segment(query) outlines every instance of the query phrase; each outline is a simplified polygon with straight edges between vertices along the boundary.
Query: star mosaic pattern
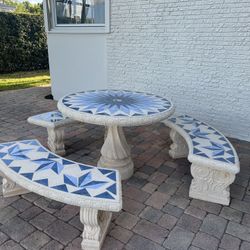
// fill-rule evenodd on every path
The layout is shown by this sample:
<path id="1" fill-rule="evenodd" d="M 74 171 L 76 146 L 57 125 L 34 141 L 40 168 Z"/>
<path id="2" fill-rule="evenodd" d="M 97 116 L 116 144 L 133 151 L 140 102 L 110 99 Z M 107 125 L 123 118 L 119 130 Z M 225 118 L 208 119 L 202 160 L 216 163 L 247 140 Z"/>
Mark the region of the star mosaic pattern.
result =
<path id="1" fill-rule="evenodd" d="M 171 122 L 185 130 L 191 138 L 193 146 L 193 154 L 199 156 L 231 164 L 236 164 L 236 158 L 232 146 L 226 138 L 220 133 L 213 128 L 202 122 L 187 115 L 183 115 L 178 117 L 169 119 Z"/>
<path id="2" fill-rule="evenodd" d="M 165 111 L 169 111 L 172 107 L 172 103 L 166 99 L 161 97 L 149 94 L 139 92 L 135 92 L 122 90 L 97 90 L 91 91 L 81 92 L 69 95 L 63 98 L 62 103 L 66 106 L 74 110 L 95 115 L 118 116 L 126 116 L 130 117 L 135 116 L 151 115 L 160 113 Z"/>
<path id="3" fill-rule="evenodd" d="M 36 140 L 28 140 L 24 141 L 13 142 L 0 144 L 0 164 L 1 162 L 10 169 L 30 181 L 38 183 L 44 186 L 49 187 L 64 192 L 70 193 L 84 197 L 90 197 L 99 199 L 118 200 L 118 187 L 116 183 L 117 179 L 117 172 L 109 169 L 104 169 L 82 164 L 76 163 L 51 153 Z"/>
<path id="4" fill-rule="evenodd" d="M 59 122 L 65 119 L 62 114 L 61 112 L 56 110 L 57 111 L 53 111 L 37 115 L 33 116 L 32 118 L 37 120 L 41 120 L 47 122 L 53 122 L 51 123 Z"/>

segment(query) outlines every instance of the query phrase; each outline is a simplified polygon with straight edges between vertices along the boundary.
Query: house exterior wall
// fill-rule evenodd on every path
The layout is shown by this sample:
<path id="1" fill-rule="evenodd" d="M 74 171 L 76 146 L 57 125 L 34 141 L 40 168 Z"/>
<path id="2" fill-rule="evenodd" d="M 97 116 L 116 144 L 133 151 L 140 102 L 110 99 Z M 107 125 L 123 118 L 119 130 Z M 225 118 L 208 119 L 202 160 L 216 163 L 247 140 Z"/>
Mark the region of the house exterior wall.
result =
<path id="1" fill-rule="evenodd" d="M 176 112 L 191 115 L 209 123 L 228 136 L 250 141 L 250 30 L 249 26 L 250 20 L 250 2 L 246 0 L 157 0 L 150 1 L 146 0 L 136 1 L 132 0 L 111 0 L 111 34 L 107 36 L 108 87 L 138 90 L 154 93 L 171 98 L 176 105 Z"/>
<path id="2" fill-rule="evenodd" d="M 106 42 L 105 34 L 59 34 L 47 33 L 48 40 L 49 60 L 52 87 L 52 94 L 56 100 L 65 95 L 73 92 L 94 89 L 102 89 L 107 87 Z"/>

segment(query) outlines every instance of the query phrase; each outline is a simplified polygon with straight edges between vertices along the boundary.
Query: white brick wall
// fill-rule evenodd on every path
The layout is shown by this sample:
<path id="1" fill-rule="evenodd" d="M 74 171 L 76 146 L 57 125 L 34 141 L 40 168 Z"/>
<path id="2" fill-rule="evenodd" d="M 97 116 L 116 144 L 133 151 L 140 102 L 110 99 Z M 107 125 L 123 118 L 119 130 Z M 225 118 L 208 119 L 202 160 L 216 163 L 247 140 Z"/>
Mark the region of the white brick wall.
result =
<path id="1" fill-rule="evenodd" d="M 109 87 L 141 90 L 159 94 L 171 98 L 177 106 L 177 112 L 190 114 L 207 122 L 222 131 L 225 135 L 250 141 L 250 0 L 244 0 L 111 0 L 111 33 L 107 37 L 108 77 Z"/>

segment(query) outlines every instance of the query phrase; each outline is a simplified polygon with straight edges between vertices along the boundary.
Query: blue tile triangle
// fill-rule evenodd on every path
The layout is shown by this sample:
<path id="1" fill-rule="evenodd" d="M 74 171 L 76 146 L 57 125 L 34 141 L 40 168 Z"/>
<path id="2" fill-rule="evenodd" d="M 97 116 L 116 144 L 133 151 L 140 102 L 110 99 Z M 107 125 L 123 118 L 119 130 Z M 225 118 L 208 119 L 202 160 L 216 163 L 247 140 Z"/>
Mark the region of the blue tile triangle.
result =
<path id="1" fill-rule="evenodd" d="M 22 167 L 10 167 L 11 169 L 17 173 L 19 173 L 19 172 L 21 168 Z"/>
<path id="2" fill-rule="evenodd" d="M 8 166 L 14 161 L 12 160 L 6 159 L 2 159 L 3 162 Z"/>
<path id="3" fill-rule="evenodd" d="M 98 195 L 94 196 L 97 198 L 102 198 L 109 199 L 113 199 L 115 198 L 111 196 L 108 192 L 103 192 L 105 193 L 102 193 Z"/>
<path id="4" fill-rule="evenodd" d="M 112 180 L 116 181 L 116 173 L 114 172 L 106 176 Z"/>
<path id="5" fill-rule="evenodd" d="M 63 185 L 60 185 L 52 187 L 53 188 L 61 191 L 68 192 L 67 186 L 65 184 L 61 184 Z"/>
<path id="6" fill-rule="evenodd" d="M 168 120 L 172 122 L 175 123 L 176 122 L 176 118 L 172 118 Z"/>
<path id="7" fill-rule="evenodd" d="M 227 160 L 233 163 L 235 163 L 235 157 L 229 157 L 231 158 L 227 158 Z"/>
<path id="8" fill-rule="evenodd" d="M 64 165 L 68 165 L 73 164 L 71 161 L 64 159 L 62 159 L 62 164 Z"/>
<path id="9" fill-rule="evenodd" d="M 234 154 L 232 150 L 228 150 L 227 152 L 226 150 L 226 153 L 231 155 L 232 157 Z"/>
<path id="10" fill-rule="evenodd" d="M 32 180 L 33 176 L 33 173 L 23 173 L 20 175 L 22 175 L 27 178 L 31 180 Z"/>
<path id="11" fill-rule="evenodd" d="M 105 175 L 110 173 L 114 171 L 113 170 L 103 169 L 99 169 L 100 172 Z"/>
<path id="12" fill-rule="evenodd" d="M 38 152 L 49 152 L 47 150 L 42 147 L 39 147 L 37 151 Z"/>
<path id="13" fill-rule="evenodd" d="M 43 185 L 48 186 L 48 179 L 42 179 L 40 180 L 35 180 L 35 182 L 36 182 Z"/>
<path id="14" fill-rule="evenodd" d="M 193 149 L 193 154 L 197 154 L 202 152 L 196 148 Z"/>
<path id="15" fill-rule="evenodd" d="M 3 158 L 6 154 L 7 153 L 0 153 L 0 158 Z"/>
<path id="16" fill-rule="evenodd" d="M 72 193 L 86 196 L 88 196 L 90 197 L 91 196 L 87 190 L 85 189 L 82 189 L 78 190 Z"/>
<path id="17" fill-rule="evenodd" d="M 201 153 L 197 153 L 197 155 L 202 156 L 208 158 L 209 158 L 205 153 L 199 152 Z"/>
<path id="18" fill-rule="evenodd" d="M 231 145 L 230 147 L 229 143 L 225 143 L 224 145 L 223 143 L 223 146 L 231 149 Z"/>
<path id="19" fill-rule="evenodd" d="M 73 176 L 68 175 L 64 175 L 64 183 L 69 185 L 77 187 L 78 185 L 78 178 L 77 178 Z"/>
<path id="20" fill-rule="evenodd" d="M 216 160 L 228 163 L 228 161 L 226 159 L 222 158 L 215 158 L 215 160 Z"/>
<path id="21" fill-rule="evenodd" d="M 214 131 L 215 130 L 211 127 L 209 127 L 206 129 Z"/>
<path id="22" fill-rule="evenodd" d="M 172 105 L 165 105 L 163 107 L 166 109 L 170 109 L 168 108 Z"/>
<path id="23" fill-rule="evenodd" d="M 79 184 L 77 185 L 82 186 L 83 186 L 85 185 L 92 180 L 92 172 L 90 171 L 84 174 L 84 175 L 79 177 Z"/>
<path id="24" fill-rule="evenodd" d="M 116 195 L 117 193 L 116 184 L 115 184 L 111 185 L 111 186 L 107 188 L 107 190 Z"/>
<path id="25" fill-rule="evenodd" d="M 80 164 L 79 165 L 79 166 L 82 171 L 87 170 L 94 168 L 94 167 L 84 165 Z"/>
<path id="26" fill-rule="evenodd" d="M 227 141 L 224 137 L 220 137 L 219 140 L 227 142 Z"/>
<path id="27" fill-rule="evenodd" d="M 65 167 L 61 164 L 55 161 L 52 167 L 51 166 L 51 171 L 52 169 L 55 173 L 60 174 L 61 172 L 64 168 Z"/>
<path id="28" fill-rule="evenodd" d="M 212 154 L 214 157 L 223 156 L 224 154 L 224 150 L 219 150 L 221 149 L 217 150 L 213 150 Z"/>
<path id="29" fill-rule="evenodd" d="M 49 159 L 53 158 L 57 158 L 58 157 L 53 154 L 49 153 L 48 157 Z"/>
<path id="30" fill-rule="evenodd" d="M 158 109 L 159 112 L 162 112 L 166 110 L 167 109 Z M 156 113 L 155 111 L 154 113 Z"/>
<path id="31" fill-rule="evenodd" d="M 200 125 L 200 123 L 196 121 L 194 121 L 193 124 L 194 127 L 198 128 Z"/>

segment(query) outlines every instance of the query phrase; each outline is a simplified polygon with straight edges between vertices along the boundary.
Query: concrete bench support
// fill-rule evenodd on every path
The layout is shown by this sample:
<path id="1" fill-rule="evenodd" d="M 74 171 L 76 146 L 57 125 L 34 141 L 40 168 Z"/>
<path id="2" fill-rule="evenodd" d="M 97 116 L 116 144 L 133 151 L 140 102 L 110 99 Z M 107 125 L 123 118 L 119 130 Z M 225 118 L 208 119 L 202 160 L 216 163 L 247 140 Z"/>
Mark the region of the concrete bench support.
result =
<path id="1" fill-rule="evenodd" d="M 170 137 L 173 143 L 170 146 L 169 155 L 174 159 L 183 158 L 188 156 L 188 147 L 185 141 L 182 136 L 173 129 L 171 129 L 170 132 Z"/>
<path id="2" fill-rule="evenodd" d="M 82 234 L 82 249 L 100 249 L 102 244 L 104 240 L 109 226 L 111 221 L 112 214 L 111 212 L 103 211 L 99 211 L 95 209 L 87 208 L 81 208 L 80 211 L 80 220 L 84 226 L 84 230 Z"/>
<path id="3" fill-rule="evenodd" d="M 65 155 L 64 135 L 64 127 L 60 127 L 58 128 L 47 128 L 48 136 L 48 141 L 47 143 L 50 150 L 55 153 L 59 155 Z"/>
<path id="4" fill-rule="evenodd" d="M 3 179 L 2 180 L 2 191 L 3 195 L 5 198 L 19 195 L 24 194 L 29 192 L 29 191 L 20 186 L 16 183 L 12 181 L 8 178 L 1 172 L 0 171 L 0 175 Z"/>
<path id="5" fill-rule="evenodd" d="M 193 177 L 190 188 L 189 193 L 190 197 L 226 205 L 229 205 L 230 199 L 230 191 L 229 187 L 233 182 L 235 178 L 235 174 L 210 168 L 211 167 L 200 166 L 192 163 L 191 168 L 191 173 Z"/>

